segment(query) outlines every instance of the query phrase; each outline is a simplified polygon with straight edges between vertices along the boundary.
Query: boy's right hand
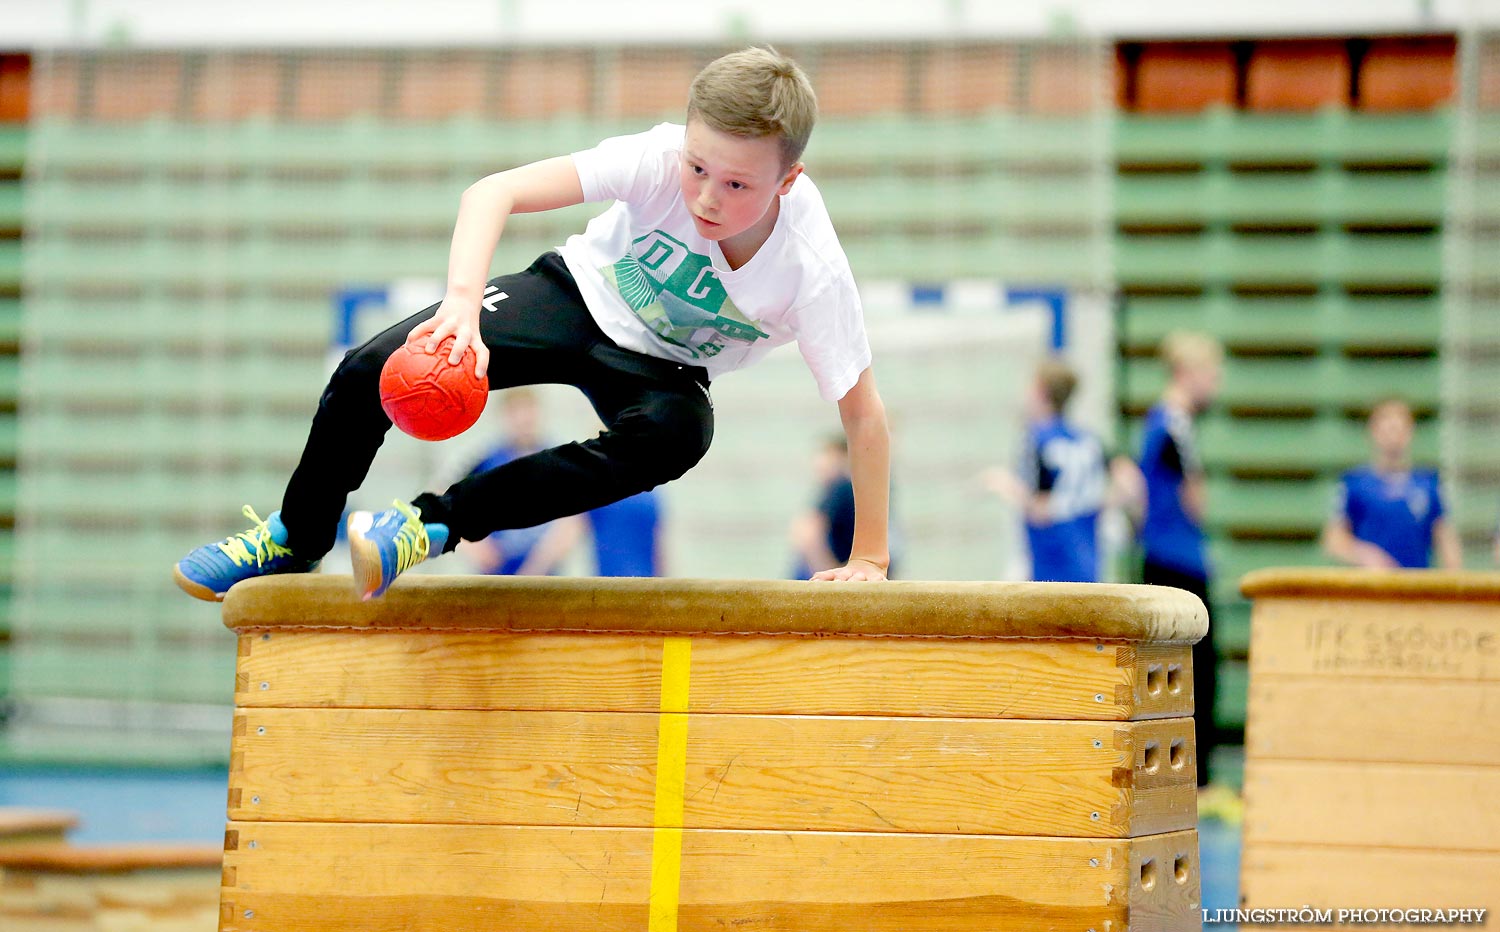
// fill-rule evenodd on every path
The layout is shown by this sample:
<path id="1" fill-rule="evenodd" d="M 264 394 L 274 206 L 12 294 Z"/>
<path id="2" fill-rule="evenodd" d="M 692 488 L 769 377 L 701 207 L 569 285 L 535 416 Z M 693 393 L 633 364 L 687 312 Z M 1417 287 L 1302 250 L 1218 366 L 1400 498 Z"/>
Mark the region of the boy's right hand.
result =
<path id="1" fill-rule="evenodd" d="M 1355 552 L 1356 565 L 1363 568 L 1384 570 L 1400 568 L 1399 563 L 1386 551 L 1377 545 L 1361 541 Z"/>
<path id="2" fill-rule="evenodd" d="M 477 301 L 469 301 L 446 296 L 433 317 L 419 323 L 409 331 L 406 341 L 410 345 L 420 343 L 425 353 L 434 354 L 441 342 L 451 335 L 454 339 L 449 355 L 449 364 L 457 365 L 466 349 L 472 346 L 476 355 L 475 378 L 485 379 L 490 354 L 479 335 L 479 306 Z"/>

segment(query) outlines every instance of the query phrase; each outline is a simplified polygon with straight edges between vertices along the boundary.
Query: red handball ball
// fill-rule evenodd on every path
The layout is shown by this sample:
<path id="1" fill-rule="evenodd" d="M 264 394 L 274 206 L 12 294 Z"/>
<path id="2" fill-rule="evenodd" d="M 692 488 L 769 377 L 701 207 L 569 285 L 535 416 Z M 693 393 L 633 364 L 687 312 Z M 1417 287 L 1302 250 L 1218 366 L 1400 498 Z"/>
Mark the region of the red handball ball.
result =
<path id="1" fill-rule="evenodd" d="M 459 364 L 451 365 L 448 361 L 454 337 L 445 338 L 433 355 L 425 352 L 425 341 L 403 344 L 386 361 L 380 377 L 381 405 L 393 424 L 411 436 L 428 441 L 445 440 L 462 433 L 478 420 L 487 402 L 489 387 L 487 378 L 476 378 L 474 374 L 476 356 L 472 347 L 466 348 Z"/>

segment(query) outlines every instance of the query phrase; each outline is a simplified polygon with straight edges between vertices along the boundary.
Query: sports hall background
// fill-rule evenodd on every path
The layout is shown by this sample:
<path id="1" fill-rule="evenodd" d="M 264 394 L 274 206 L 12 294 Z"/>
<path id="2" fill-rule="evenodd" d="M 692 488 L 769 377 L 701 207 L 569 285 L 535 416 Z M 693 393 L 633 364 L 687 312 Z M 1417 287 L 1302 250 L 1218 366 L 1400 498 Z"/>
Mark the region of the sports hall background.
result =
<path id="1" fill-rule="evenodd" d="M 1172 328 L 1204 329 L 1228 347 L 1224 395 L 1198 428 L 1208 471 L 1221 673 L 1219 723 L 1233 736 L 1243 727 L 1248 613 L 1235 581 L 1254 567 L 1325 563 L 1315 544 L 1338 473 L 1366 458 L 1363 418 L 1377 398 L 1400 393 L 1418 413 L 1417 460 L 1441 467 L 1471 566 L 1487 565 L 1500 502 L 1496 432 L 1500 315 L 1500 10 L 1481 3 L 1410 2 L 1213 4 L 1060 2 L 1021 11 L 1000 3 L 899 4 L 879 11 L 854 3 L 545 4 L 523 0 L 367 5 L 273 3 L 218 17 L 204 3 L 10 3 L 0 40 L 0 436 L 0 768 L 80 765 L 219 766 L 226 755 L 233 644 L 211 607 L 181 597 L 167 569 L 184 551 L 239 526 L 243 502 L 270 511 L 297 456 L 351 300 L 368 328 L 442 277 L 459 192 L 483 174 L 681 117 L 687 82 L 707 59 L 752 41 L 773 41 L 808 69 L 823 111 L 808 158 L 863 289 L 883 392 L 893 412 L 898 556 L 908 578 L 1003 578 L 1016 572 L 1016 516 L 979 488 L 978 471 L 1013 459 L 1021 434 L 1020 390 L 1032 362 L 1057 348 L 1084 372 L 1081 417 L 1129 452 L 1137 420 L 1163 385 L 1154 347 Z M 707 461 L 667 491 L 677 575 L 777 576 L 787 567 L 786 523 L 812 498 L 811 455 L 837 421 L 790 350 L 715 385 L 720 431 Z M 366 490 L 374 502 L 432 483 L 497 435 L 488 421 L 442 450 L 395 438 Z M 512 220 L 493 264 L 497 272 L 521 268 L 599 209 L 584 207 Z M 559 440 L 592 430 L 580 399 L 548 392 L 548 432 Z M 1117 547 L 1115 578 L 1130 579 L 1130 547 Z M 1218 765 L 1236 781 L 1233 748 Z"/>

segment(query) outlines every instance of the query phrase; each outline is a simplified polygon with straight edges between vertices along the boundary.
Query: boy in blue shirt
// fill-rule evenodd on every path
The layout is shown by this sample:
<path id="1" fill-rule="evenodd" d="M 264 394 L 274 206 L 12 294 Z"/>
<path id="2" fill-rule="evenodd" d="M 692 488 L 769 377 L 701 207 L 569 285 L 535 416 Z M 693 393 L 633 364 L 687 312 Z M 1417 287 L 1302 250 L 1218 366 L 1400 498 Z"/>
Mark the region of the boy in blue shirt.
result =
<path id="1" fill-rule="evenodd" d="M 847 559 L 852 547 L 855 518 L 855 504 L 849 468 L 848 446 L 843 436 L 831 436 L 827 440 L 815 458 L 814 469 L 819 483 L 818 500 L 815 506 L 799 515 L 793 522 L 790 535 L 795 553 L 795 563 L 791 571 L 792 579 L 807 579 L 819 571 L 842 564 Z"/>
<path id="2" fill-rule="evenodd" d="M 594 544 L 596 574 L 602 577 L 653 577 L 666 575 L 665 557 L 663 544 L 664 522 L 661 491 L 649 490 L 639 494 L 591 511 L 586 516 Z"/>
<path id="3" fill-rule="evenodd" d="M 1031 578 L 1036 581 L 1097 582 L 1099 578 L 1098 518 L 1105 504 L 1108 481 L 1102 444 L 1096 436 L 1065 419 L 1066 407 L 1077 386 L 1077 376 L 1063 360 L 1049 359 L 1039 365 L 1027 401 L 1029 422 L 1018 487 L 1010 489 L 1011 478 L 999 469 L 985 475 L 987 485 L 1003 497 L 1013 498 L 1023 511 L 1031 562 Z"/>
<path id="4" fill-rule="evenodd" d="M 1340 479 L 1334 506 L 1322 534 L 1323 549 L 1332 557 L 1348 565 L 1381 569 L 1430 567 L 1434 548 L 1442 568 L 1462 568 L 1461 546 L 1456 533 L 1446 516 L 1438 475 L 1433 469 L 1413 469 L 1410 456 L 1415 423 L 1410 407 L 1404 401 L 1392 398 L 1377 403 L 1369 415 L 1368 428 L 1373 454 L 1371 463 L 1347 471 Z"/>
<path id="5" fill-rule="evenodd" d="M 554 573 L 579 543 L 587 530 L 592 539 L 595 560 L 594 575 L 601 577 L 654 577 L 666 575 L 662 497 L 659 490 L 650 490 L 590 511 L 586 515 L 566 517 L 550 523 L 515 572 L 520 575 L 540 575 Z"/>
<path id="6" fill-rule="evenodd" d="M 1165 337 L 1159 354 L 1169 370 L 1169 381 L 1159 401 L 1147 414 L 1139 464 L 1145 488 L 1145 512 L 1139 538 L 1144 552 L 1143 583 L 1180 588 L 1195 594 L 1209 607 L 1210 571 L 1203 528 L 1206 508 L 1206 478 L 1194 435 L 1194 422 L 1218 393 L 1222 367 L 1222 349 L 1215 339 L 1199 333 L 1177 332 Z M 1207 634 L 1193 649 L 1198 786 L 1208 784 L 1208 761 L 1217 742 L 1214 714 L 1217 660 L 1211 623 Z"/>
<path id="7" fill-rule="evenodd" d="M 540 426 L 540 400 L 530 387 L 521 387 L 505 392 L 502 403 L 502 417 L 504 424 L 504 439 L 469 470 L 468 475 L 477 475 L 522 457 L 539 452 L 549 445 L 543 441 Z M 478 563 L 482 573 L 493 575 L 532 574 L 531 555 L 553 525 L 549 523 L 531 527 L 499 530 L 470 545 L 468 555 Z M 542 573 L 553 572 L 549 566 Z"/>
<path id="8" fill-rule="evenodd" d="M 819 192 L 800 162 L 818 113 L 815 95 L 800 67 L 774 50 L 759 48 L 729 54 L 705 66 L 689 88 L 685 124 L 664 123 L 643 133 L 606 139 L 596 147 L 487 176 L 464 191 L 455 224 L 444 300 L 351 350 L 330 379 L 279 510 L 261 521 L 247 505 L 251 529 L 192 551 L 173 569 L 178 586 L 200 599 L 219 600 L 236 581 L 267 574 L 310 571 L 332 546 L 347 495 L 360 486 L 391 423 L 381 408 L 378 381 L 385 359 L 406 342 L 432 353 L 451 335 L 450 363 L 474 348 L 476 377 L 486 375 L 493 353 L 492 389 L 548 382 L 575 385 L 586 395 L 607 428 L 599 436 L 521 457 L 376 514 L 355 511 L 348 523 L 357 592 L 367 599 L 382 595 L 398 575 L 420 562 L 505 528 L 527 527 L 605 506 L 681 476 L 704 456 L 714 432 L 710 380 L 756 361 L 778 345 L 795 341 L 824 399 L 836 403 L 849 444 L 858 518 L 847 563 L 815 575 L 822 580 L 884 580 L 888 555 L 889 438 L 884 406 L 876 389 L 857 287 Z M 487 280 L 493 254 L 510 215 L 612 201 L 614 205 L 523 272 Z"/>

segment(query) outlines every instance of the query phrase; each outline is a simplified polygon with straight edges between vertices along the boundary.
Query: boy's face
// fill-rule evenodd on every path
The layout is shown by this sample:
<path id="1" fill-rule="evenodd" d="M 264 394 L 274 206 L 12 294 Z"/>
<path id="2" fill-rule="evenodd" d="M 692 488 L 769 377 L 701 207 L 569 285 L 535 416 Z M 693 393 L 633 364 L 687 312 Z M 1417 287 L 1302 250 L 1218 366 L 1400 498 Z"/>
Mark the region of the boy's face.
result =
<path id="1" fill-rule="evenodd" d="M 1371 413 L 1368 426 L 1372 444 L 1379 453 L 1395 458 L 1400 458 L 1405 456 L 1411 445 L 1414 431 L 1414 424 L 1411 412 L 1405 405 L 1397 403 L 1388 403 L 1378 407 Z"/>
<path id="2" fill-rule="evenodd" d="M 821 484 L 826 484 L 848 472 L 847 453 L 840 447 L 830 444 L 820 448 L 814 459 L 814 472 L 817 479 Z"/>
<path id="3" fill-rule="evenodd" d="M 765 217 L 775 197 L 787 193 L 802 170 L 801 163 L 783 171 L 781 145 L 778 137 L 741 138 L 713 129 L 697 119 L 689 119 L 681 161 L 680 179 L 683 201 L 693 216 L 697 232 L 708 240 L 723 241 L 743 233 Z"/>
<path id="4" fill-rule="evenodd" d="M 1185 382 L 1195 407 L 1200 411 L 1206 409 L 1218 395 L 1222 378 L 1222 367 L 1216 360 L 1198 360 L 1185 367 Z"/>
<path id="5" fill-rule="evenodd" d="M 1046 387 L 1040 378 L 1034 378 L 1031 383 L 1030 388 L 1025 397 L 1025 413 L 1029 420 L 1038 421 L 1047 419 L 1056 414 L 1053 410 L 1047 394 Z"/>

